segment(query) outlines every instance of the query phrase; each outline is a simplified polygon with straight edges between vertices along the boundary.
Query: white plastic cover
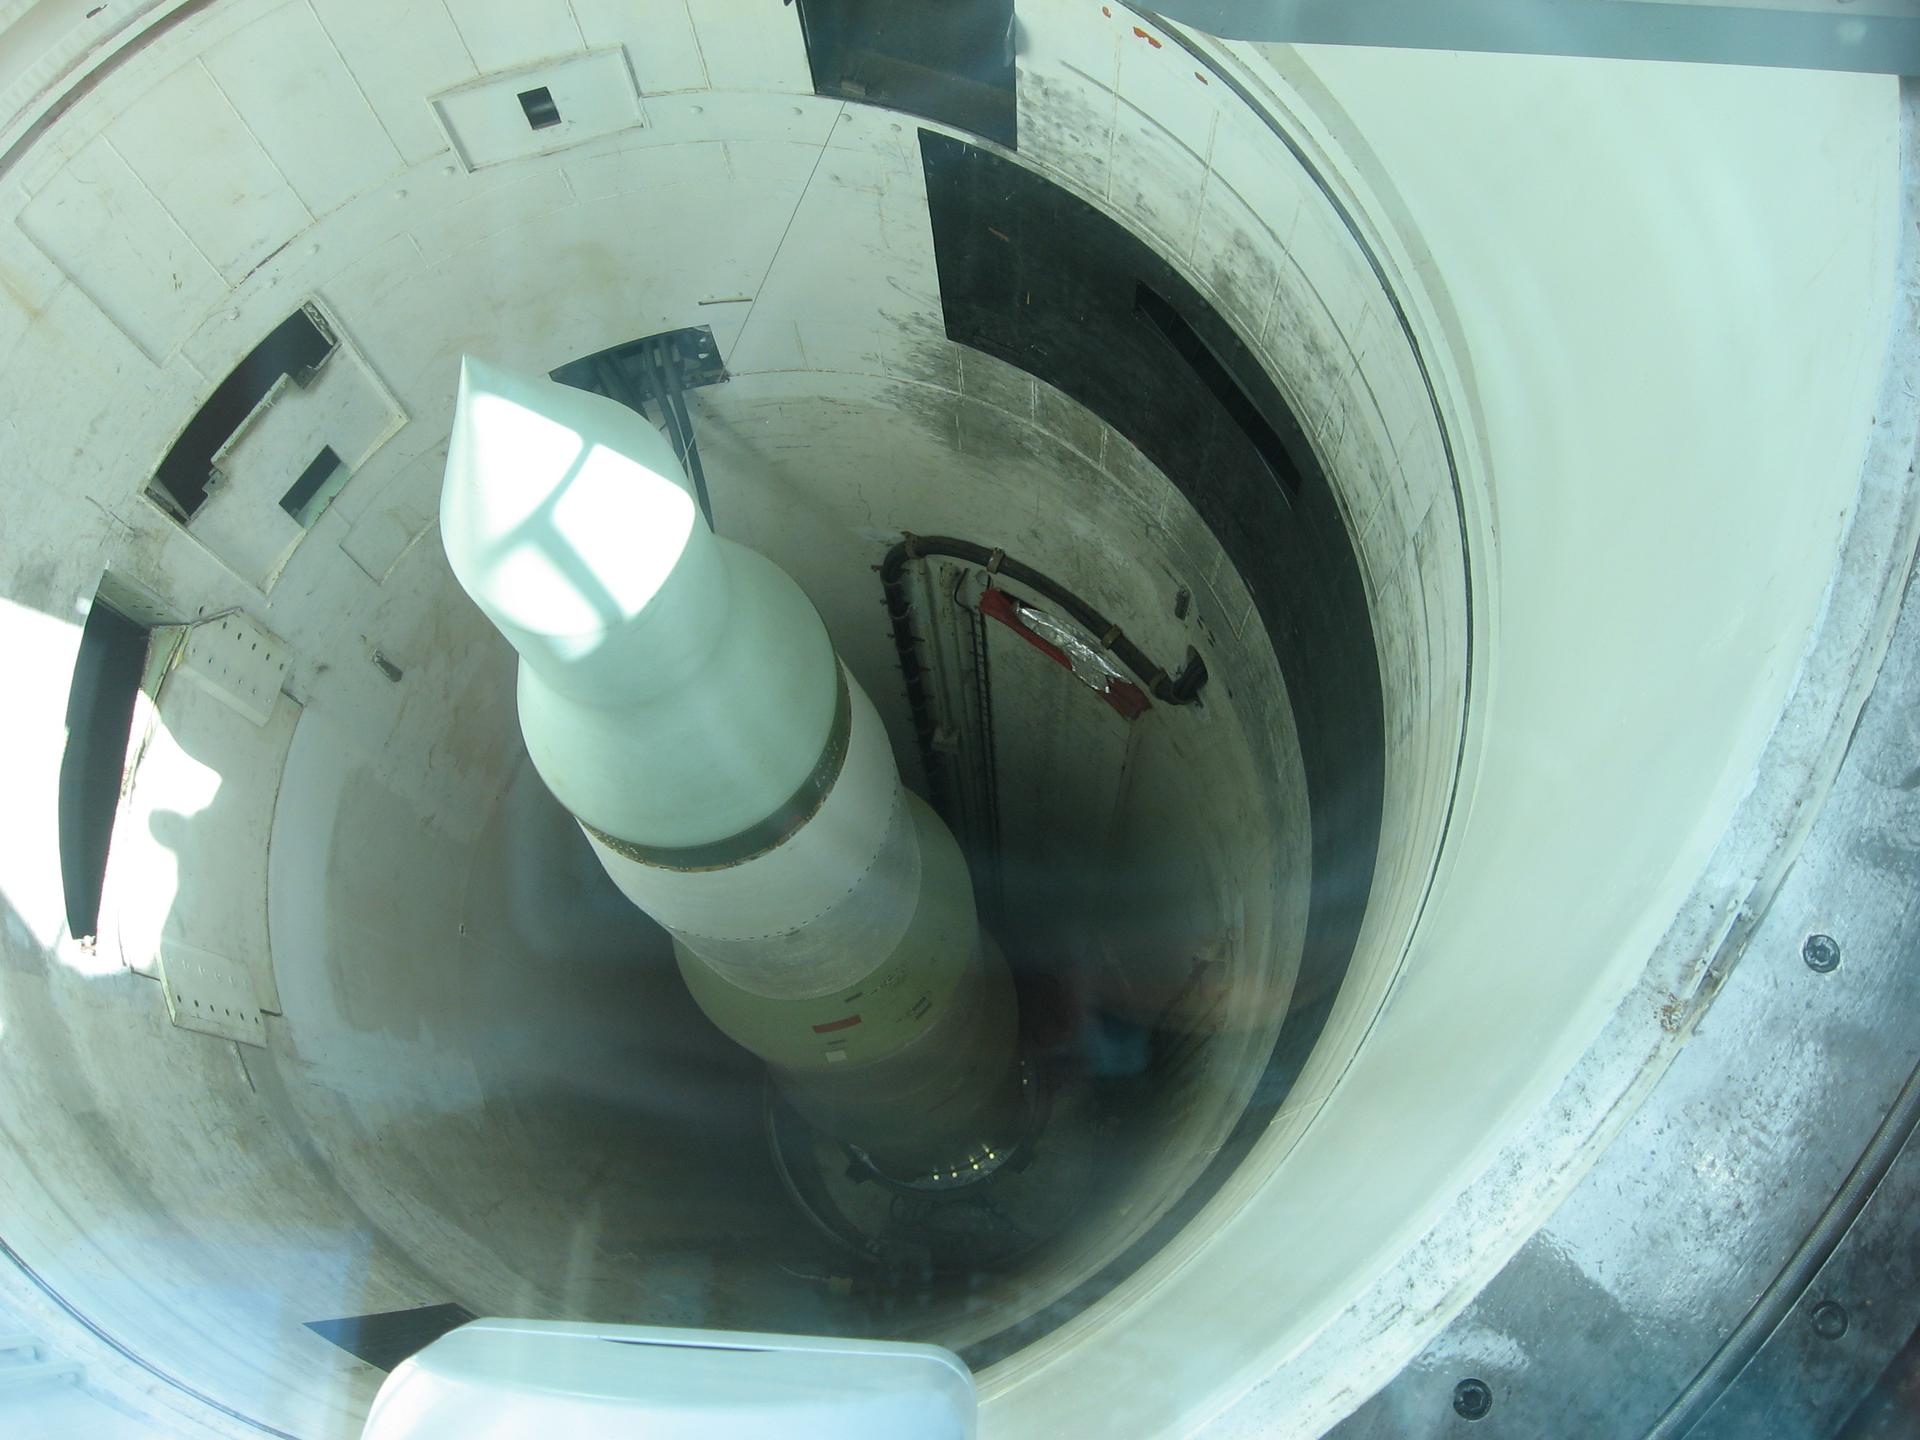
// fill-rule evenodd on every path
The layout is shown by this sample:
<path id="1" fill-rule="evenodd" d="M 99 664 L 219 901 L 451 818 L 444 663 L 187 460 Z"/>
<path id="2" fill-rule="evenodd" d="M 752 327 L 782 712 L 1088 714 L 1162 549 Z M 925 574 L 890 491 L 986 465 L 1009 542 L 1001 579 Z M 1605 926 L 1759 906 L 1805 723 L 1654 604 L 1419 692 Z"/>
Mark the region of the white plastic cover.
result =
<path id="1" fill-rule="evenodd" d="M 364 1440 L 596 1440 L 615 1435 L 646 1436 L 650 1440 L 795 1440 L 881 1436 L 907 1440 L 973 1440 L 978 1405 L 971 1373 L 952 1352 L 930 1345 L 733 1332 L 489 1319 L 457 1328 L 398 1366 L 378 1391 L 363 1433 Z"/>

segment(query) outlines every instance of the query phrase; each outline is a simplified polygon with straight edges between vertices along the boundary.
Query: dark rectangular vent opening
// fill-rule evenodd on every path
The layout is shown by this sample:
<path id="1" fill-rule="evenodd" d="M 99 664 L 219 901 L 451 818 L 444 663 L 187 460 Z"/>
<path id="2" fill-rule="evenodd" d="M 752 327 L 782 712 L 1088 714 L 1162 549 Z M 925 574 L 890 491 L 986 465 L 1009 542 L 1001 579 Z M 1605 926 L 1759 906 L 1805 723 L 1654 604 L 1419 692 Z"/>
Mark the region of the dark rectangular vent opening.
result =
<path id="1" fill-rule="evenodd" d="M 214 457 L 284 374 L 303 388 L 335 348 L 335 338 L 313 307 L 304 305 L 276 326 L 215 389 L 175 442 L 148 484 L 147 494 L 183 523 L 205 500 Z"/>
<path id="2" fill-rule="evenodd" d="M 77 939 L 97 934 L 112 831 L 118 806 L 134 711 L 148 652 L 148 626 L 125 616 L 97 596 L 85 620 L 73 672 L 66 717 L 68 735 L 58 778 L 58 847 L 68 930 Z"/>
<path id="3" fill-rule="evenodd" d="M 518 99 L 530 127 L 535 130 L 552 127 L 560 123 L 561 117 L 548 87 L 539 87 L 519 94 Z"/>
<path id="4" fill-rule="evenodd" d="M 816 94 L 886 106 L 970 132 L 1011 149 L 1016 148 L 1017 129 L 1012 0 L 799 0 L 800 17 Z"/>
<path id="5" fill-rule="evenodd" d="M 1143 282 L 1135 290 L 1135 311 L 1163 337 L 1222 406 L 1228 418 L 1251 445 L 1288 498 L 1298 497 L 1301 479 L 1281 439 L 1220 358 L 1171 303 Z"/>
<path id="6" fill-rule="evenodd" d="M 280 507 L 305 528 L 310 528 L 331 497 L 331 493 L 321 495 L 322 488 L 341 468 L 342 462 L 330 446 L 324 446 L 280 499 Z"/>
<path id="7" fill-rule="evenodd" d="M 477 1318 L 461 1305 L 449 1303 L 423 1306 L 401 1311 L 375 1313 L 305 1323 L 307 1328 L 369 1365 L 390 1372 L 401 1363 L 447 1333 Z"/>

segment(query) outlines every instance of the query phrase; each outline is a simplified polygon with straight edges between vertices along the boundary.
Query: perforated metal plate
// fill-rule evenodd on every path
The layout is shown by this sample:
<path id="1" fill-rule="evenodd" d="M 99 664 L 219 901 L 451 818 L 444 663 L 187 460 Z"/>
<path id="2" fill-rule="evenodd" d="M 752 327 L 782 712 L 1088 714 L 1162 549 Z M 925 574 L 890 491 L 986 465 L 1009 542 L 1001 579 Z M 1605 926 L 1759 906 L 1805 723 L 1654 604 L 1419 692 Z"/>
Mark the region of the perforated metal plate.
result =
<path id="1" fill-rule="evenodd" d="M 264 1024 L 255 997 L 252 975 L 243 962 L 202 950 L 178 940 L 162 940 L 159 957 L 159 974 L 170 1018 L 181 1028 L 262 1047 L 266 1044 Z"/>
<path id="2" fill-rule="evenodd" d="M 290 657 L 287 644 L 243 613 L 233 612 L 192 626 L 179 664 L 182 672 L 261 726 L 267 723 L 289 667 Z"/>

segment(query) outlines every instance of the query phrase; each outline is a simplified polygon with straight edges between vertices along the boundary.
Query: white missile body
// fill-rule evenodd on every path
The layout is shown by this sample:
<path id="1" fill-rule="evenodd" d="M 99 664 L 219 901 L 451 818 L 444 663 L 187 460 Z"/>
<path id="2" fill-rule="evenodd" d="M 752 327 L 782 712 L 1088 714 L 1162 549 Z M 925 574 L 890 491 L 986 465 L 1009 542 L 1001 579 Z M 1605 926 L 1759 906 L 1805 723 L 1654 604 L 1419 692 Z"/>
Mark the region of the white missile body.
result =
<path id="1" fill-rule="evenodd" d="M 1014 1122 L 1016 1004 L 1004 962 L 978 925 L 967 868 L 946 826 L 902 785 L 877 711 L 840 662 L 812 604 L 781 569 L 709 530 L 667 440 L 640 415 L 606 398 L 468 359 L 463 364 L 441 502 L 441 533 L 455 577 L 519 653 L 518 708 L 528 752 L 547 786 L 579 821 L 615 884 L 674 935 L 681 970 L 700 1007 L 731 1037 L 768 1061 L 788 1101 L 818 1128 L 864 1151 L 886 1174 L 915 1178 L 1006 1146 Z"/>

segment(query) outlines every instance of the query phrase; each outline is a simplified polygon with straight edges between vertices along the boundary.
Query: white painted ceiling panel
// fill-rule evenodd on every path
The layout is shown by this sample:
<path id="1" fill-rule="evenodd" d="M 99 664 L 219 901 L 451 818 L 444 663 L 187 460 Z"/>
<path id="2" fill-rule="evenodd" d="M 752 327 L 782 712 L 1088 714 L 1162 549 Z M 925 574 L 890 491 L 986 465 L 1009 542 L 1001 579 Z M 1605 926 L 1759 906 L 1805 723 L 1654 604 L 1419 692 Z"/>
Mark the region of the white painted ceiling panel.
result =
<path id="1" fill-rule="evenodd" d="M 722 141 L 706 141 L 642 145 L 567 158 L 565 170 L 576 198 L 584 202 L 642 190 L 655 191 L 668 185 L 720 183 L 730 178 L 726 151 Z"/>
<path id="2" fill-rule="evenodd" d="M 533 62 L 576 52 L 584 48 L 584 40 L 566 0 L 447 0 L 447 7 L 481 74 L 523 67 Z"/>
<path id="3" fill-rule="evenodd" d="M 802 179 L 809 174 L 819 159 L 824 142 L 808 144 L 799 141 L 765 140 L 738 140 L 730 138 L 724 142 L 733 179 L 750 182 L 768 181 L 777 182 L 789 177 L 798 162 Z M 796 136 L 804 122 L 801 106 L 793 107 Z M 829 123 L 834 116 L 830 109 L 824 117 Z"/>
<path id="4" fill-rule="evenodd" d="M 1209 205 L 1214 204 L 1223 185 L 1232 191 L 1282 249 L 1289 247 L 1303 206 L 1318 198 L 1311 191 L 1311 181 L 1296 167 L 1274 166 L 1263 149 L 1270 139 L 1253 121 L 1231 108 L 1223 113 L 1215 131 L 1210 161 Z"/>
<path id="5" fill-rule="evenodd" d="M 197 61 L 178 70 L 140 97 L 106 132 L 116 150 L 229 284 L 235 284 L 312 220 L 307 209 L 206 70 Z"/>
<path id="6" fill-rule="evenodd" d="M 1358 348 L 1370 306 L 1386 313 L 1385 297 L 1366 262 L 1346 240 L 1342 220 L 1323 196 L 1308 196 L 1289 240 L 1289 257 L 1332 318 L 1337 333 L 1351 338 L 1348 345 Z M 1404 422 L 1389 433 L 1396 439 L 1407 430 Z M 1415 412 L 1415 419 L 1431 410 L 1424 405 Z"/>
<path id="7" fill-rule="evenodd" d="M 66 281 L 64 274 L 16 228 L 0 225 L 0 371 L 4 368 L 20 338 Z"/>
<path id="8" fill-rule="evenodd" d="M 748 91 L 706 94 L 683 94 L 656 99 L 647 104 L 648 123 L 657 135 L 720 140 L 730 147 L 760 141 L 821 145 L 831 136 L 834 118 L 846 105 L 838 99 Z M 715 124 L 717 114 L 726 116 L 724 128 Z"/>
<path id="9" fill-rule="evenodd" d="M 668 0 L 646 7 L 629 0 L 573 0 L 573 9 L 587 47 L 624 46 L 642 94 L 653 95 L 707 88 L 710 80 L 684 0 Z"/>
<path id="10" fill-rule="evenodd" d="M 108 533 L 124 540 L 127 514 L 139 516 L 177 536 L 178 529 L 151 507 L 134 502 L 158 461 L 205 393 L 205 382 L 183 364 L 158 365 L 78 285 L 63 283 L 41 308 L 0 371 L 0 392 L 11 402 L 0 409 L 0 452 L 11 480 L 51 503 L 56 492 L 71 493 L 76 466 L 85 471 L 102 507 L 40 509 L 0 503 L 0 528 L 8 545 L 32 552 L 37 531 L 54 535 L 65 571 L 55 585 L 75 599 L 96 582 L 92 577 L 106 559 L 105 552 L 89 555 L 87 548 Z M 104 406 L 113 410 L 116 424 L 105 434 L 100 418 Z"/>
<path id="11" fill-rule="evenodd" d="M 756 303 L 727 362 L 736 370 L 792 368 L 789 337 L 795 326 L 803 363 L 811 368 L 881 373 L 880 353 L 897 347 L 900 335 L 945 340 L 919 154 L 911 132 L 870 107 L 849 106 L 835 120 L 838 144 L 828 144 L 808 170 L 804 199 L 795 207 L 777 256 L 757 290 Z M 805 154 L 803 147 L 752 146 L 757 158 L 766 159 L 778 148 Z M 856 324 L 841 323 L 838 317 L 856 317 Z"/>
<path id="12" fill-rule="evenodd" d="M 541 369 L 641 336 L 681 326 L 709 323 L 728 355 L 746 304 L 706 304 L 753 294 L 766 270 L 817 152 L 787 146 L 798 168 L 783 182 L 757 181 L 752 205 L 742 204 L 743 189 L 717 171 L 703 183 L 687 183 L 678 164 L 665 165 L 663 185 L 652 185 L 650 166 L 663 147 L 639 146 L 626 151 L 639 181 L 629 193 L 575 205 L 558 171 L 504 169 L 456 178 L 471 186 L 496 173 L 513 179 L 481 191 L 442 221 L 414 227 L 422 251 L 395 245 L 329 282 L 324 292 L 329 308 L 365 345 L 420 427 L 448 424 L 460 350 L 474 348 L 499 362 Z"/>
<path id="13" fill-rule="evenodd" d="M 277 10 L 232 36 L 207 53 L 208 68 L 314 215 L 323 215 L 402 169 L 401 157 L 314 13 L 303 3 Z"/>
<path id="14" fill-rule="evenodd" d="M 342 550 L 374 581 L 384 581 L 401 555 L 435 521 L 446 449 L 441 444 L 416 457 L 378 493 L 353 522 L 340 543 Z"/>
<path id="15" fill-rule="evenodd" d="M 1184 267 L 1190 262 L 1207 171 L 1205 158 L 1123 96 L 1114 113 L 1114 143 L 1117 153 L 1127 156 L 1126 164 L 1109 169 L 1107 201 L 1110 209 L 1138 235 L 1153 241 L 1160 254 Z"/>
<path id="16" fill-rule="evenodd" d="M 1029 6 L 1019 16 L 1021 39 L 1016 64 L 1020 106 L 1018 147 L 1023 158 L 1086 195 L 1104 199 L 1113 158 L 1113 134 L 1122 38 L 1133 27 L 1129 24 L 1091 25 L 1062 4 Z"/>
<path id="17" fill-rule="evenodd" d="M 156 363 L 162 361 L 229 290 L 224 280 L 103 136 L 89 143 L 26 205 L 19 226 L 101 311 Z"/>
<path id="18" fill-rule="evenodd" d="M 1196 283 L 1209 294 L 1220 313 L 1242 335 L 1254 339 L 1263 334 L 1272 296 L 1286 262 L 1272 253 L 1278 247 L 1261 220 L 1233 188 L 1216 174 L 1210 174 L 1200 206 L 1198 234 L 1191 259 L 1191 274 Z"/>
<path id="19" fill-rule="evenodd" d="M 356 307 L 362 316 L 376 317 L 389 312 L 392 306 L 404 303 L 406 292 L 424 264 L 417 245 L 410 234 L 402 233 L 354 258 L 351 262 L 326 277 L 316 293 L 330 315 L 342 316 Z M 375 345 L 385 367 L 385 338 L 376 329 Z M 451 400 L 445 406 L 448 422 L 451 417 Z"/>
<path id="20" fill-rule="evenodd" d="M 471 198 L 430 217 L 411 229 L 423 257 L 430 266 L 504 231 L 570 206 L 574 201 L 562 171 L 541 169 L 475 194 Z M 484 307 L 487 303 L 481 293 L 475 292 L 474 304 Z"/>
<path id="21" fill-rule="evenodd" d="M 1169 133 L 1180 145 L 1205 159 L 1211 148 L 1216 119 L 1223 108 L 1244 111 L 1244 107 L 1233 103 L 1231 95 L 1196 68 L 1192 57 L 1180 48 L 1137 33 L 1131 22 L 1119 38 L 1118 89 L 1123 101 Z"/>
<path id="22" fill-rule="evenodd" d="M 616 49 L 544 62 L 506 75 L 491 76 L 434 98 L 433 102 L 457 155 L 469 170 L 564 149 L 643 123 L 641 105 L 624 53 Z M 520 98 L 523 93 L 545 90 L 558 119 L 537 129 Z"/>
<path id="23" fill-rule="evenodd" d="M 285 562 L 307 535 L 295 519 L 276 503 L 299 475 L 299 467 L 281 469 L 264 476 L 243 465 L 231 479 L 213 487 L 192 518 L 190 534 L 227 568 L 264 596 L 271 591 Z"/>
<path id="24" fill-rule="evenodd" d="M 416 164 L 446 149 L 448 142 L 425 97 L 476 79 L 478 72 L 441 0 L 312 0 L 316 13 L 396 147 L 408 164 Z"/>
<path id="25" fill-rule="evenodd" d="M 1127 154 L 1129 163 L 1109 176 L 1110 201 L 1121 218 L 1137 217 L 1140 226 L 1163 241 L 1170 257 L 1182 263 L 1191 259 L 1219 109 L 1219 90 L 1196 69 L 1184 50 L 1132 34 L 1132 25 L 1120 41 L 1119 88 L 1121 103 L 1115 110 L 1115 152 Z"/>
<path id="26" fill-rule="evenodd" d="M 814 89 L 796 7 L 760 0 L 755 4 L 737 0 L 688 0 L 688 9 L 695 26 L 697 41 L 713 89 L 771 90 L 810 95 Z"/>

